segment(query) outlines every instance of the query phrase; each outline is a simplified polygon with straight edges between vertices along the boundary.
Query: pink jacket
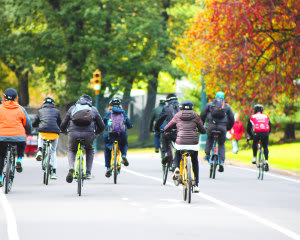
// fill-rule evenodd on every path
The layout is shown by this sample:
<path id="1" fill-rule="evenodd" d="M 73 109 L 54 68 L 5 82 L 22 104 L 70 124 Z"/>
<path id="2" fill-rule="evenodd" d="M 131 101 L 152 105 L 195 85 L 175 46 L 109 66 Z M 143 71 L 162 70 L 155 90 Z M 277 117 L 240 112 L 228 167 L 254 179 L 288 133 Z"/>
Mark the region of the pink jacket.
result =
<path id="1" fill-rule="evenodd" d="M 231 130 L 230 131 L 231 136 L 232 134 L 232 139 L 235 140 L 240 140 L 244 131 L 243 125 L 242 121 L 235 121 L 233 126 Z"/>

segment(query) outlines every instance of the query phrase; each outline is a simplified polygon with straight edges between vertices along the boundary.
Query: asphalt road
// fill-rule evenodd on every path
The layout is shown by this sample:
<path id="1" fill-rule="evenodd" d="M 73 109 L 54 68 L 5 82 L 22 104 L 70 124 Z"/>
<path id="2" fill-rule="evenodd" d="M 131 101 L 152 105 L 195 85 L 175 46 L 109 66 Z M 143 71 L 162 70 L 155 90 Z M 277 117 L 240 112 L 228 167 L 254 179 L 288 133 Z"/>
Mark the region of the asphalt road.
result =
<path id="1" fill-rule="evenodd" d="M 130 167 L 123 167 L 117 185 L 113 184 L 113 179 L 104 177 L 105 172 L 103 155 L 98 156 L 95 160 L 92 174 L 94 178 L 84 183 L 83 195 L 79 197 L 76 193 L 76 181 L 69 185 L 65 180 L 68 168 L 66 158 L 59 158 L 57 180 L 51 180 L 48 186 L 42 185 L 42 172 L 40 163 L 31 158 L 23 159 L 24 172 L 16 175 L 12 191 L 7 195 L 0 191 L 0 240 L 15 240 L 106 239 L 147 239 L 151 240 L 170 239 L 174 240 L 201 239 L 241 239 L 245 240 L 262 239 L 282 240 L 287 239 L 300 239 L 300 180 L 284 177 L 279 175 L 267 174 L 263 181 L 257 180 L 255 170 L 226 166 L 223 174 L 218 172 L 215 180 L 208 179 L 209 168 L 206 162 L 200 162 L 200 194 L 192 194 L 192 203 L 188 204 L 183 201 L 182 188 L 173 186 L 170 175 L 166 186 L 162 186 L 162 173 L 158 155 L 144 154 L 129 154 Z"/>

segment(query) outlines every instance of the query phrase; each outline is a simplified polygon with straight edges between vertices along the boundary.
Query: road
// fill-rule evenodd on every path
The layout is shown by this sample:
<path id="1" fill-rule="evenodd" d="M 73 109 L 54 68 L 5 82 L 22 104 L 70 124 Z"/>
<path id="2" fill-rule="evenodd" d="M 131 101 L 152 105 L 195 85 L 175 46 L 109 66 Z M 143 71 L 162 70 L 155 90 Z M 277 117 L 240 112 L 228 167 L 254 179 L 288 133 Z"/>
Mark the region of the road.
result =
<path id="1" fill-rule="evenodd" d="M 143 239 L 150 240 L 170 239 L 174 240 L 203 239 L 241 239 L 245 240 L 262 239 L 282 240 L 287 239 L 300 239 L 300 180 L 284 177 L 279 175 L 267 174 L 262 182 L 257 180 L 255 170 L 226 166 L 223 174 L 218 172 L 215 181 L 208 178 L 208 166 L 206 162 L 200 162 L 200 185 L 201 193 L 192 195 L 192 203 L 188 204 L 183 201 L 182 188 L 173 186 L 170 175 L 166 186 L 162 186 L 162 174 L 158 156 L 154 154 L 139 154 L 135 153 L 128 155 L 131 165 L 127 168 L 123 167 L 117 185 L 113 185 L 113 179 L 104 177 L 105 172 L 103 155 L 99 155 L 95 160 L 92 174 L 94 178 L 85 182 L 82 197 L 76 194 L 76 183 L 69 184 L 64 180 L 68 169 L 67 158 L 59 158 L 57 180 L 51 180 L 48 186 L 42 185 L 42 173 L 40 163 L 33 158 L 27 158 L 23 160 L 24 171 L 20 174 L 17 173 L 12 191 L 7 195 L 0 191 L 0 240 L 29 240 L 102 239 Z"/>

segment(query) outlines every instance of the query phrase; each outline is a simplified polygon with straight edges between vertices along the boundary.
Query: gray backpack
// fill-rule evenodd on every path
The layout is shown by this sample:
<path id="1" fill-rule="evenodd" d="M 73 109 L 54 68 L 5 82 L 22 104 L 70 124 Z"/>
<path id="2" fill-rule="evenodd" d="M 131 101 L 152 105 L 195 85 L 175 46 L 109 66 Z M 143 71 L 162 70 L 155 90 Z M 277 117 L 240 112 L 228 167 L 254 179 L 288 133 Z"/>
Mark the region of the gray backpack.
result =
<path id="1" fill-rule="evenodd" d="M 86 104 L 84 105 L 80 104 L 76 104 L 71 113 L 71 119 L 74 123 L 75 125 L 80 126 L 87 126 L 91 124 L 93 120 L 92 107 Z"/>

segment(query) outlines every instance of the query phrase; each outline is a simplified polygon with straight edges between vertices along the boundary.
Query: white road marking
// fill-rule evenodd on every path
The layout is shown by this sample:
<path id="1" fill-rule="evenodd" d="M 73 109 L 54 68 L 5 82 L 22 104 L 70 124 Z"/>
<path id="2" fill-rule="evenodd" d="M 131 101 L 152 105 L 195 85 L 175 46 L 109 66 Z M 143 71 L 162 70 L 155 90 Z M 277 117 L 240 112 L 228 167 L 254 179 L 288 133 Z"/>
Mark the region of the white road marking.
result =
<path id="1" fill-rule="evenodd" d="M 0 189 L 0 202 L 5 213 L 5 215 L 7 223 L 7 227 L 8 239 L 11 240 L 19 240 L 18 232 L 17 229 L 17 225 L 15 217 L 12 209 L 4 193 Z"/>
<path id="2" fill-rule="evenodd" d="M 300 183 L 300 181 L 292 178 L 282 176 L 275 174 L 270 173 L 268 172 L 264 172 L 264 174 L 265 174 L 272 177 L 277 178 L 283 179 L 291 182 Z M 253 172 L 257 172 L 257 170 L 246 168 L 229 165 L 227 165 L 228 167 L 235 168 L 239 169 Z"/>
<path id="3" fill-rule="evenodd" d="M 239 214 L 243 215 L 269 227 L 291 238 L 295 240 L 300 240 L 300 235 L 294 232 L 268 220 L 254 214 L 248 211 L 234 206 L 222 201 L 215 198 L 209 195 L 202 193 L 194 193 L 194 196 L 195 195 L 221 206 L 231 210 Z M 153 180 L 161 183 L 162 179 L 137 172 L 127 169 L 122 168 L 124 169 L 122 171 L 138 176 Z M 165 184 L 175 187 L 173 183 L 169 182 Z M 95 161 L 97 163 L 101 165 L 103 165 L 102 163 Z"/>
<path id="4" fill-rule="evenodd" d="M 128 198 L 124 197 L 120 199 L 122 199 L 122 200 L 126 201 L 130 200 Z"/>

